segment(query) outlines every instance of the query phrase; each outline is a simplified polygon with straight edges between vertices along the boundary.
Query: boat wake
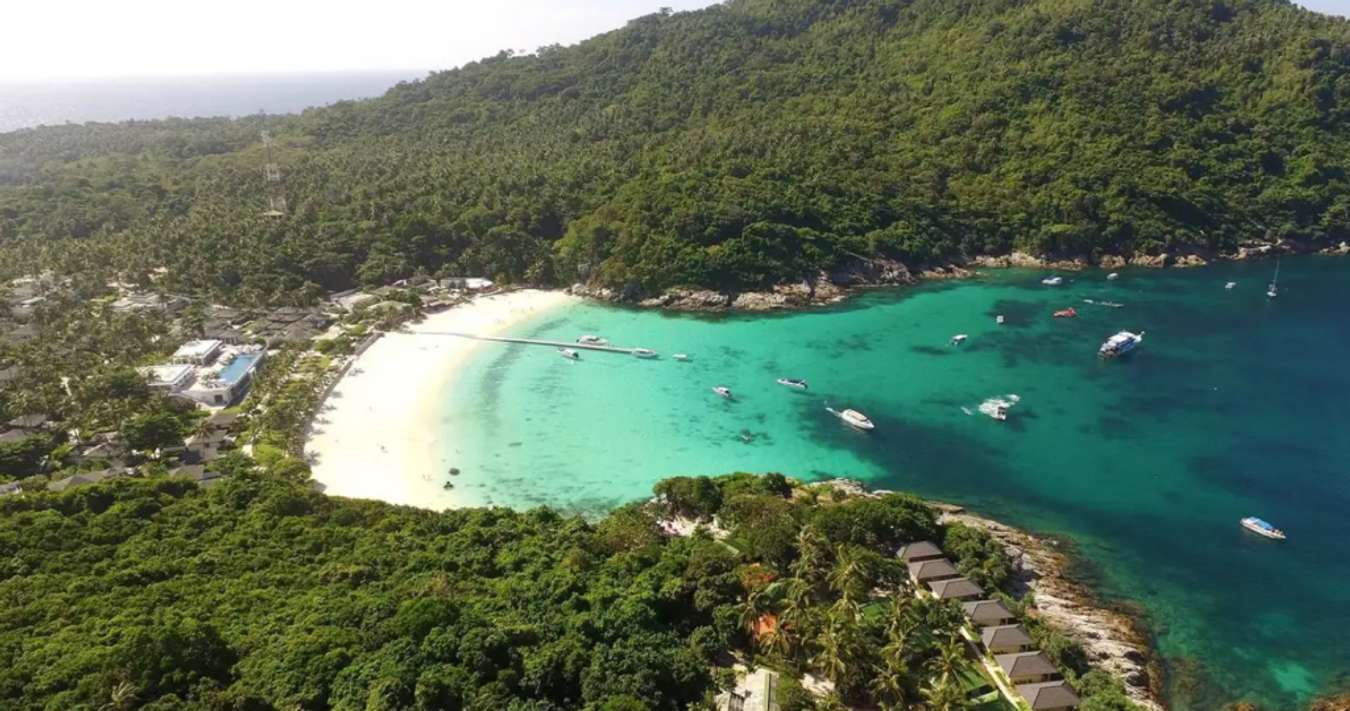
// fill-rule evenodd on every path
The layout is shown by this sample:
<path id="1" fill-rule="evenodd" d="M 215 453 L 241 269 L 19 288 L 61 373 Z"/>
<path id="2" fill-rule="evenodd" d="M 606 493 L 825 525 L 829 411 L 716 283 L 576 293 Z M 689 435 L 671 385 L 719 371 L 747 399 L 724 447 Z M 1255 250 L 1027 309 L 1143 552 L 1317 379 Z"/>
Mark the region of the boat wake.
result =
<path id="1" fill-rule="evenodd" d="M 1008 394 L 1001 397 L 994 397 L 987 399 L 978 406 L 978 410 L 980 413 L 995 419 L 1006 419 L 1006 414 L 1008 409 L 1020 402 L 1020 397 L 1016 394 Z M 962 408 L 970 414 L 967 408 Z"/>

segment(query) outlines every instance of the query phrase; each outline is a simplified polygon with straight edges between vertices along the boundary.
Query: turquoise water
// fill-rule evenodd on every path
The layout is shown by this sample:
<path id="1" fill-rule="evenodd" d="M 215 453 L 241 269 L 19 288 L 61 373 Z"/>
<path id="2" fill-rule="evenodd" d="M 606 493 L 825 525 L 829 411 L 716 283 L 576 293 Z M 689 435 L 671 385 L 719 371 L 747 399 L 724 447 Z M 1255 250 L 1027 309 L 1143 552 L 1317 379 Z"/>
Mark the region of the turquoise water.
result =
<path id="1" fill-rule="evenodd" d="M 231 385 L 239 381 L 258 359 L 258 355 L 248 354 L 238 354 L 232 362 L 220 371 L 219 378 L 223 381 Z"/>
<path id="2" fill-rule="evenodd" d="M 1350 513 L 1350 441 L 1345 414 L 1350 400 L 1350 323 L 1345 316 L 1350 260 L 1309 258 L 1284 260 L 1278 301 L 1263 295 L 1272 264 L 1232 264 L 1187 271 L 1126 271 L 1113 283 L 1098 271 L 1067 275 L 1062 288 L 1041 287 L 1039 272 L 999 271 L 979 280 L 873 293 L 838 308 L 784 316 L 711 318 L 662 314 L 586 304 L 554 312 L 520 328 L 517 334 L 570 340 L 586 332 L 658 350 L 661 361 L 589 352 L 571 363 L 545 347 L 486 345 L 454 381 L 445 409 L 447 460 L 463 470 L 455 489 L 478 503 L 598 510 L 648 495 L 652 481 L 671 475 L 775 470 L 803 478 L 843 475 L 963 504 L 1021 526 L 1071 536 L 1104 594 L 1141 603 L 1168 663 L 1172 700 L 1180 709 L 1211 709 L 1240 696 L 1288 709 L 1345 680 L 1350 669 L 1350 548 L 1343 533 Z M 1121 329 L 1147 331 L 1143 346 L 1128 358 L 1103 363 L 1095 352 L 1105 337 Z M 1289 532 L 1290 540 L 1276 544 L 1240 531 L 1238 519 L 1259 514 Z M 870 435 L 852 431 L 824 410 L 825 404 L 862 410 L 878 425 Z M 1004 424 L 975 412 L 983 399 L 1013 393 L 1022 397 Z M 774 384 L 782 375 L 810 380 L 806 394 Z M 718 384 L 732 387 L 738 400 L 724 401 L 709 390 Z M 1073 304 L 1078 319 L 1051 319 L 1050 313 Z M 1120 310 L 1081 303 L 1084 298 L 1122 302 Z M 971 336 L 960 348 L 947 343 L 957 332 Z M 672 361 L 672 352 L 688 352 L 692 362 Z"/>

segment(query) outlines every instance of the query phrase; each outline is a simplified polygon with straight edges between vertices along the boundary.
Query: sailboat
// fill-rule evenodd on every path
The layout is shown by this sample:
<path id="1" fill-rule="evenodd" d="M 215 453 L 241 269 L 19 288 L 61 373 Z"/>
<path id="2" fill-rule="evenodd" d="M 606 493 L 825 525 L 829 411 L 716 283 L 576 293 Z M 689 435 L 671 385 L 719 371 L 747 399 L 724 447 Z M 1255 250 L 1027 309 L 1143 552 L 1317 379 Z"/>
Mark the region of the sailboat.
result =
<path id="1" fill-rule="evenodd" d="M 1279 257 L 1277 257 L 1277 262 L 1275 272 L 1271 283 L 1268 285 L 1267 296 L 1272 299 L 1276 298 L 1278 295 L 1278 279 L 1280 263 Z"/>

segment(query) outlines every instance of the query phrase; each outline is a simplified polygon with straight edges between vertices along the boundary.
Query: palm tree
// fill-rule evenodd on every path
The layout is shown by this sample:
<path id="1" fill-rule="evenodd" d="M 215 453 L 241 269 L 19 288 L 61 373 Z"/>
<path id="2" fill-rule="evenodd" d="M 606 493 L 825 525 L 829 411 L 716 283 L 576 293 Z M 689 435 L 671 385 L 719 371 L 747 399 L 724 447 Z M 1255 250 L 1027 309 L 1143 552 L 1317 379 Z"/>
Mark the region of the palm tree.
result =
<path id="1" fill-rule="evenodd" d="M 814 528 L 808 525 L 803 527 L 798 534 L 796 544 L 799 556 L 791 565 L 790 569 L 794 576 L 813 584 L 819 580 L 825 567 L 827 554 L 824 540 Z"/>
<path id="2" fill-rule="evenodd" d="M 964 711 L 969 708 L 971 704 L 957 684 L 951 679 L 943 677 L 926 688 L 921 692 L 930 711 Z"/>
<path id="3" fill-rule="evenodd" d="M 909 708 L 908 699 L 908 689 L 909 677 L 908 670 L 902 665 L 896 666 L 888 657 L 884 664 L 878 669 L 869 686 L 882 711 L 903 711 Z"/>
<path id="4" fill-rule="evenodd" d="M 947 680 L 955 676 L 965 661 L 965 648 L 959 637 L 954 634 L 945 641 L 939 644 L 937 649 L 938 655 L 933 661 L 933 667 L 942 680 Z"/>
<path id="5" fill-rule="evenodd" d="M 137 688 L 129 682 L 123 681 L 114 686 L 109 695 L 109 701 L 100 706 L 100 711 L 124 711 L 135 706 L 137 699 Z"/>
<path id="6" fill-rule="evenodd" d="M 742 627 L 748 632 L 753 634 L 757 622 L 766 614 L 772 611 L 772 601 L 767 587 L 761 587 L 750 592 L 739 607 L 740 611 L 739 620 Z"/>
<path id="7" fill-rule="evenodd" d="M 842 544 L 837 547 L 836 563 L 828 575 L 828 582 L 831 588 L 840 594 L 842 599 L 852 601 L 859 600 L 865 596 L 870 579 L 870 570 L 865 559 L 856 553 L 851 547 Z"/>

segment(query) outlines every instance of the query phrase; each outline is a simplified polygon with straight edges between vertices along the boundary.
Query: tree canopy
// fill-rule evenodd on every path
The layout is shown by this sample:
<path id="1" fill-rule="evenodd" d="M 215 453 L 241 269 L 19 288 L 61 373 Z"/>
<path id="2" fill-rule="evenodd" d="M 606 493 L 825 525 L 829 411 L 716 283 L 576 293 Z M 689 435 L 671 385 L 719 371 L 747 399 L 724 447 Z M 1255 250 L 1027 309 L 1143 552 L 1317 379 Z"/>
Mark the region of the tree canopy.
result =
<path id="1" fill-rule="evenodd" d="M 576 45 L 494 57 L 397 86 L 380 99 L 341 103 L 290 117 L 148 121 L 39 128 L 0 135 L 0 271 L 13 273 L 53 264 L 68 273 L 119 274 L 138 281 L 165 267 L 164 288 L 228 295 L 241 301 L 311 301 L 323 290 L 385 282 L 414 273 L 480 274 L 504 281 L 563 284 L 584 280 L 641 294 L 683 284 L 736 290 L 790 281 L 872 257 L 891 257 L 913 265 L 1016 249 L 1059 256 L 1231 250 L 1246 238 L 1293 239 L 1318 244 L 1348 239 L 1347 114 L 1350 110 L 1350 22 L 1300 9 L 1286 0 L 733 0 L 698 12 L 653 14 Z M 270 130 L 289 205 L 283 217 L 268 217 L 262 129 Z"/>

